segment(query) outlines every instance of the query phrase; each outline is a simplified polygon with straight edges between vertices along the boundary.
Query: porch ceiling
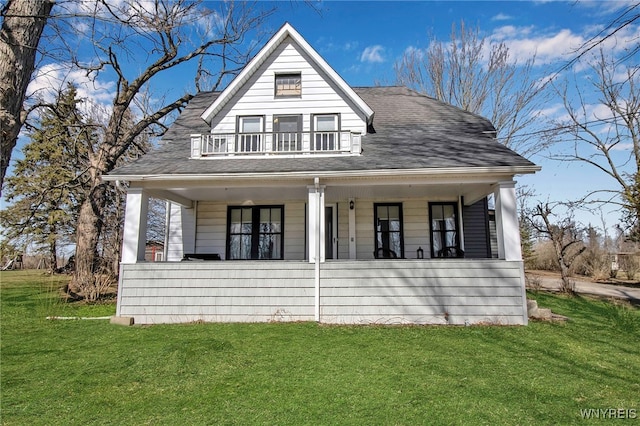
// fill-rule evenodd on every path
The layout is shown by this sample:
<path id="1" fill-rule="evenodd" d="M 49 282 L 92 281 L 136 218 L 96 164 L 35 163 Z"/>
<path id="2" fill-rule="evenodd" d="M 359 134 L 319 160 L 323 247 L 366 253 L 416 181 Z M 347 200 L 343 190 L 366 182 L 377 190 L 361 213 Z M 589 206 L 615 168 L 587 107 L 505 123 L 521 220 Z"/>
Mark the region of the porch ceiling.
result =
<path id="1" fill-rule="evenodd" d="M 471 204 L 493 192 L 493 183 L 486 182 L 480 183 L 471 183 L 467 182 L 439 184 L 417 183 L 402 184 L 381 182 L 359 183 L 326 183 L 325 190 L 325 199 L 327 203 L 343 201 L 350 198 L 359 199 L 381 199 L 394 200 L 416 198 L 427 198 L 435 200 L 453 200 L 463 195 L 466 204 Z M 250 185 L 241 187 L 225 186 L 191 186 L 163 188 L 161 192 L 151 190 L 151 196 L 170 199 L 201 201 L 218 201 L 251 205 L 263 202 L 272 202 L 276 200 L 307 200 L 309 181 L 296 184 L 281 182 L 268 185 L 260 184 Z"/>

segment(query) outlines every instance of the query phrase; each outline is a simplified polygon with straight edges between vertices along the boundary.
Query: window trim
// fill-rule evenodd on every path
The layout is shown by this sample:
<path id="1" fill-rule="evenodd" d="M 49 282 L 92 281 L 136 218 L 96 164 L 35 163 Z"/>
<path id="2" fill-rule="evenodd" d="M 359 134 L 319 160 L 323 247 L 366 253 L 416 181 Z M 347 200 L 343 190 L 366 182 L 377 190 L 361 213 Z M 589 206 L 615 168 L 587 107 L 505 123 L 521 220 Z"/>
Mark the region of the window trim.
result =
<path id="1" fill-rule="evenodd" d="M 257 153 L 264 152 L 264 146 L 265 140 L 264 136 L 265 130 L 265 115 L 240 115 L 236 117 L 236 129 L 237 139 L 234 148 L 235 152 L 246 153 Z M 257 133 L 259 135 L 258 146 L 258 150 L 242 150 L 238 149 L 242 143 L 241 141 L 242 135 L 249 134 L 257 134 L 255 132 L 244 132 L 243 129 L 244 120 L 251 118 L 258 118 L 260 121 L 260 131 Z"/>
<path id="2" fill-rule="evenodd" d="M 285 205 L 257 205 L 253 206 L 233 205 L 228 205 L 227 210 L 226 239 L 226 260 L 257 260 L 261 261 L 272 260 L 284 260 L 285 217 Z M 259 258 L 257 249 L 259 241 L 259 237 L 261 233 L 259 228 L 260 214 L 261 209 L 280 209 L 281 222 L 280 227 L 280 232 L 271 234 L 280 234 L 280 257 L 276 258 L 264 259 Z M 250 255 L 250 259 L 230 259 L 231 247 L 231 219 L 233 210 L 241 210 L 243 209 L 251 209 L 252 221 L 251 244 Z"/>
<path id="3" fill-rule="evenodd" d="M 373 224 L 374 232 L 374 257 L 378 258 L 377 254 L 380 249 L 384 249 L 384 247 L 378 247 L 378 240 L 377 236 L 378 232 L 377 228 L 378 218 L 378 207 L 398 207 L 399 211 L 399 215 L 400 227 L 399 231 L 385 231 L 388 232 L 399 232 L 400 236 L 400 254 L 396 253 L 397 258 L 402 259 L 405 257 L 404 230 L 404 226 L 403 209 L 402 202 L 387 202 L 383 203 L 374 203 L 373 207 L 374 209 L 374 220 Z"/>
<path id="4" fill-rule="evenodd" d="M 253 132 L 245 132 L 242 130 L 243 120 L 245 119 L 254 118 L 258 118 L 260 121 L 260 133 L 264 132 L 265 115 L 240 115 L 238 116 L 237 117 L 237 121 L 236 125 L 237 133 L 255 133 Z"/>
<path id="5" fill-rule="evenodd" d="M 302 151 L 303 145 L 302 137 L 303 129 L 304 121 L 303 123 L 304 118 L 302 114 L 279 114 L 273 115 L 272 130 L 273 135 L 272 142 L 272 150 L 280 152 L 293 152 Z M 279 120 L 285 117 L 295 117 L 297 122 L 297 133 L 296 150 L 279 150 L 277 149 L 280 142 L 278 139 L 278 134 L 285 133 L 275 129 L 279 127 Z"/>
<path id="6" fill-rule="evenodd" d="M 459 203 L 454 201 L 448 202 L 428 202 L 428 218 L 431 258 L 444 258 L 461 257 L 462 252 L 461 248 L 460 235 L 459 208 Z M 443 232 L 434 230 L 432 222 L 433 212 L 433 208 L 437 206 L 441 207 L 448 206 L 453 207 L 453 211 L 455 228 L 455 247 L 451 246 L 445 246 L 442 250 L 454 248 L 457 254 L 453 256 L 447 255 L 440 256 L 435 252 L 434 243 L 434 234 L 437 233 L 442 234 Z M 444 232 L 449 232 L 445 230 Z"/>
<path id="7" fill-rule="evenodd" d="M 310 141 L 310 151 L 315 152 L 326 152 L 341 151 L 340 131 L 341 132 L 341 113 L 317 113 L 315 114 L 311 114 L 311 123 L 310 128 L 311 132 Z M 333 117 L 334 119 L 336 130 L 332 131 L 336 133 L 336 139 L 334 143 L 334 150 L 328 150 L 316 149 L 316 136 L 315 138 L 317 132 L 325 132 L 317 130 L 317 119 L 321 117 Z"/>
<path id="8" fill-rule="evenodd" d="M 280 72 L 274 74 L 274 98 L 280 99 L 293 98 L 302 98 L 302 72 L 298 71 L 299 72 Z M 296 91 L 299 93 L 288 94 L 284 94 L 278 93 L 279 89 L 278 84 L 278 78 L 297 78 L 299 81 L 299 89 Z"/>

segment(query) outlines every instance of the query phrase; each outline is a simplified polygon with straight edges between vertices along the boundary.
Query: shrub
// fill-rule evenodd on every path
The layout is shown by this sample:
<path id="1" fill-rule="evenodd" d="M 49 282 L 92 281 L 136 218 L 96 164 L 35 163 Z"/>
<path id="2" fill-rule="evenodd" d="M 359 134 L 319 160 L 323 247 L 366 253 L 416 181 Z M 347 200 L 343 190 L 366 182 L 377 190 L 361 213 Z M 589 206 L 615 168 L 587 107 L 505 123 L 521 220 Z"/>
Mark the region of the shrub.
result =
<path id="1" fill-rule="evenodd" d="M 634 280 L 636 276 L 640 270 L 640 260 L 637 255 L 633 254 L 626 254 L 622 255 L 619 255 L 619 261 L 620 269 L 624 270 L 629 280 Z"/>

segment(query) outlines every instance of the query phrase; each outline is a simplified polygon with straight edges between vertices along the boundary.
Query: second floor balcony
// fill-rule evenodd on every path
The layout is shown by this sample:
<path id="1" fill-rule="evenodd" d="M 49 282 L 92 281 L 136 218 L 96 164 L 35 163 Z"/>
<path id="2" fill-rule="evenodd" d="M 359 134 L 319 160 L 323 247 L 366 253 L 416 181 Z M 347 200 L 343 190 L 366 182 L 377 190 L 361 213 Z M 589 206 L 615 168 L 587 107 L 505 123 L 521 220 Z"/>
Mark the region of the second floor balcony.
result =
<path id="1" fill-rule="evenodd" d="M 229 133 L 191 134 L 191 154 L 192 158 L 240 155 L 280 155 L 311 154 L 340 154 L 344 153 L 361 154 L 361 134 L 348 131 L 317 131 L 315 132 L 272 132 L 250 133 Z"/>

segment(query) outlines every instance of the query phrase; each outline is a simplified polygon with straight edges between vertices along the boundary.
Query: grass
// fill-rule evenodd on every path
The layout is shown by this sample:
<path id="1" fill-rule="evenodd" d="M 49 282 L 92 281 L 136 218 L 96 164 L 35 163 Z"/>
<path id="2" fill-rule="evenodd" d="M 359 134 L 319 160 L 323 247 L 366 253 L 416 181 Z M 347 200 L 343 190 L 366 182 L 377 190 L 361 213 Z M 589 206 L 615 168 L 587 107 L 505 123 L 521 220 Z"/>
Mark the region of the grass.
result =
<path id="1" fill-rule="evenodd" d="M 60 303 L 56 292 L 61 280 L 36 273 L 12 271 L 1 274 L 1 422 L 6 425 L 91 425 L 258 424 L 324 425 L 345 424 L 390 425 L 439 424 L 513 424 L 526 425 L 583 423 L 579 410 L 593 408 L 620 408 L 640 410 L 640 346 L 640 310 L 589 299 L 536 294 L 539 305 L 572 318 L 568 323 L 535 322 L 526 327 L 424 327 L 324 326 L 313 323 L 266 324 L 202 324 L 119 327 L 102 320 L 84 321 L 47 321 L 46 316 L 101 316 L 114 314 L 114 304 L 88 305 Z"/>

